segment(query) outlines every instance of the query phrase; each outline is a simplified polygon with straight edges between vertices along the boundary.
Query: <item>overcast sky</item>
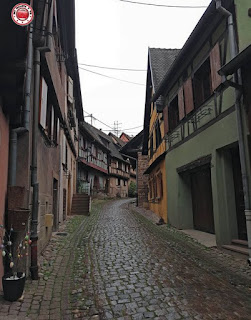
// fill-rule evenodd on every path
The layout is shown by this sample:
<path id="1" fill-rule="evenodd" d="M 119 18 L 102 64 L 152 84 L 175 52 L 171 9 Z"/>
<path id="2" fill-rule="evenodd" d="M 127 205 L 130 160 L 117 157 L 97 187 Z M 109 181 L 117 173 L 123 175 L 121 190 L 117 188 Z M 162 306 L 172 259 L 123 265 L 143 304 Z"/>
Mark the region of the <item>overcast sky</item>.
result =
<path id="1" fill-rule="evenodd" d="M 206 9 L 187 9 L 146 6 L 128 3 L 117 0 L 76 0 L 76 42 L 79 63 L 116 68 L 141 69 L 146 71 L 148 47 L 163 48 L 181 48 Z M 79 65 L 83 68 L 112 77 L 141 84 L 140 85 L 123 82 L 103 77 L 80 69 L 81 86 L 84 110 L 103 122 L 113 128 L 115 121 L 119 123 L 119 129 L 131 135 L 137 134 L 143 126 L 145 95 L 146 72 L 142 71 L 135 72 L 103 69 Z M 207 6 L 211 0 L 138 0 L 142 2 L 169 5 L 176 5 Z M 95 120 L 92 124 L 99 128 L 110 131 L 108 127 Z M 90 119 L 85 112 L 85 120 L 90 123 Z M 129 128 L 140 127 L 135 129 Z"/>

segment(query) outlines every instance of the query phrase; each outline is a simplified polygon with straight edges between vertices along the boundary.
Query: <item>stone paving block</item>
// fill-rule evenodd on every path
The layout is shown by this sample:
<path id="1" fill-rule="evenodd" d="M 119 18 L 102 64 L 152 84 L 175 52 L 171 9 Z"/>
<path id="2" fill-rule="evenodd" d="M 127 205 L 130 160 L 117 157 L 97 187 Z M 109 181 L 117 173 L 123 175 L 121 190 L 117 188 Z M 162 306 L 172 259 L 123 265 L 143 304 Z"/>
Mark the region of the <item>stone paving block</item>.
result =
<path id="1" fill-rule="evenodd" d="M 243 285 L 232 285 L 224 271 L 215 273 L 215 265 L 210 270 L 210 265 L 206 263 L 204 251 L 200 261 L 198 249 L 187 253 L 187 243 L 178 239 L 173 240 L 173 231 L 169 230 L 167 226 L 159 227 L 147 220 L 142 216 L 128 210 L 128 200 L 120 200 L 107 203 L 100 212 L 96 211 L 88 217 L 71 217 L 68 222 L 73 231 L 69 232 L 66 240 L 55 236 L 42 255 L 41 276 L 39 281 L 27 281 L 23 301 L 15 303 L 6 302 L 0 296 L 0 320 L 11 320 L 11 316 L 19 320 L 23 317 L 27 320 L 66 320 L 70 319 L 97 320 L 112 319 L 116 320 L 147 319 L 172 320 L 186 319 L 199 320 L 249 320 L 251 312 L 251 296 L 249 288 L 250 282 Z M 233 276 L 235 284 L 238 279 Z"/>

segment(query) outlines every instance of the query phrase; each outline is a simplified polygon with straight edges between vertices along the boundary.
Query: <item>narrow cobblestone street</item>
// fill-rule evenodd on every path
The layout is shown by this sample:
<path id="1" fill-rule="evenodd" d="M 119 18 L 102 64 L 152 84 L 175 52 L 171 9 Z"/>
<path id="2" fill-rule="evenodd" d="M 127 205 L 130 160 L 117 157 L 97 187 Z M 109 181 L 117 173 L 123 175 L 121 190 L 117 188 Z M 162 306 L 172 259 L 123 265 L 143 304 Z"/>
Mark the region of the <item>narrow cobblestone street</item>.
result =
<path id="1" fill-rule="evenodd" d="M 165 236 L 165 242 L 160 231 L 167 226 L 159 227 L 128 209 L 128 200 L 121 200 L 106 203 L 99 214 L 99 207 L 94 210 L 89 217 L 72 217 L 65 229 L 67 236 L 59 235 L 54 237 L 44 253 L 41 262 L 41 277 L 39 281 L 28 282 L 26 288 L 23 300 L 18 302 L 10 303 L 0 299 L 0 319 L 36 319 L 40 320 L 53 319 L 72 319 L 76 318 L 89 320 L 116 319 L 219 319 L 239 319 L 246 320 L 251 319 L 251 299 L 250 282 L 243 285 L 237 285 L 228 280 L 227 272 L 222 271 L 225 275 L 220 278 L 217 270 L 213 271 L 214 267 L 204 267 L 202 260 L 195 262 L 189 258 L 189 254 L 171 243 L 171 237 Z"/>

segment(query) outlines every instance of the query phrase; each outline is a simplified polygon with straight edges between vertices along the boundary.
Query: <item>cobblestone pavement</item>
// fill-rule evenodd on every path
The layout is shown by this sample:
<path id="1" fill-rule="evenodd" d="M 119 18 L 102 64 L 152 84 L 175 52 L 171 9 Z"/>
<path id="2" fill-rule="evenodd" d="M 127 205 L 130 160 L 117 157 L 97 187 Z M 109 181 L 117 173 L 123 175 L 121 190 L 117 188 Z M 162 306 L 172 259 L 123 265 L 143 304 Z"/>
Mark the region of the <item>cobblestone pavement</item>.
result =
<path id="1" fill-rule="evenodd" d="M 73 319 L 96 320 L 115 319 L 119 320 L 136 319 L 220 319 L 224 320 L 239 319 L 246 320 L 251 319 L 251 288 L 248 272 L 246 277 L 232 277 L 230 272 L 215 266 L 217 259 L 207 262 L 208 252 L 204 253 L 202 247 L 185 242 L 187 238 L 179 238 L 175 241 L 172 233 L 167 226 L 157 226 L 137 213 L 128 210 L 128 200 L 120 200 L 107 203 L 100 212 L 94 210 L 90 217 L 75 217 L 71 219 L 66 230 L 69 234 L 65 237 L 55 236 L 45 252 L 41 262 L 42 276 L 38 282 L 28 283 L 23 301 L 12 303 L 7 303 L 0 299 L 0 319 Z M 194 252 L 202 252 L 201 255 Z"/>

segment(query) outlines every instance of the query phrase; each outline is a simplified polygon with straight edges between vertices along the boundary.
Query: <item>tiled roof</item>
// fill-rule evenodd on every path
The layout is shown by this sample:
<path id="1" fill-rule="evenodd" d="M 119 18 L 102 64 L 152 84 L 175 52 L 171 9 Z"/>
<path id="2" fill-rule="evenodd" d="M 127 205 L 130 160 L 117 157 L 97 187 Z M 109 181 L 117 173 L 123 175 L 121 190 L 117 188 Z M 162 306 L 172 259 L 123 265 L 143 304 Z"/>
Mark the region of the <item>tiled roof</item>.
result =
<path id="1" fill-rule="evenodd" d="M 109 149 L 111 157 L 114 157 L 120 160 L 128 162 L 123 158 L 123 157 L 119 151 L 121 147 L 122 146 L 118 146 L 118 148 L 115 143 L 113 141 L 112 137 L 106 134 L 101 130 L 100 130 L 89 124 L 85 122 L 81 124 L 91 136 L 100 144 L 107 149 Z M 103 139 L 104 139 L 107 141 L 108 145 L 107 147 L 102 140 Z"/>
<path id="2" fill-rule="evenodd" d="M 101 139 L 101 133 L 100 135 L 99 130 L 94 127 L 86 122 L 82 122 L 82 125 L 81 125 L 93 138 L 94 139 L 100 144 L 107 149 L 108 149 L 106 145 L 105 145 Z"/>
<path id="3" fill-rule="evenodd" d="M 118 137 L 112 133 L 110 131 L 109 136 L 112 137 L 116 142 L 115 143 L 121 147 L 125 145 L 127 143 L 125 142 Z"/>
<path id="4" fill-rule="evenodd" d="M 152 73 L 153 83 L 155 93 L 167 72 L 170 68 L 178 54 L 180 50 L 181 49 L 169 49 L 153 48 L 149 48 L 149 60 Z"/>

